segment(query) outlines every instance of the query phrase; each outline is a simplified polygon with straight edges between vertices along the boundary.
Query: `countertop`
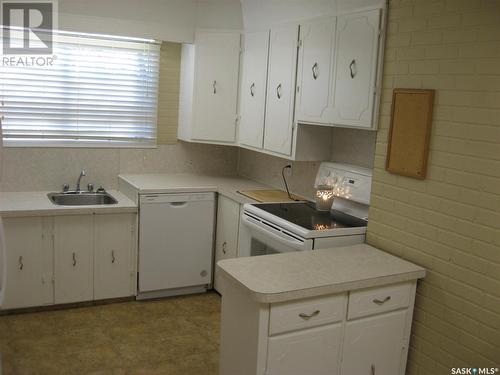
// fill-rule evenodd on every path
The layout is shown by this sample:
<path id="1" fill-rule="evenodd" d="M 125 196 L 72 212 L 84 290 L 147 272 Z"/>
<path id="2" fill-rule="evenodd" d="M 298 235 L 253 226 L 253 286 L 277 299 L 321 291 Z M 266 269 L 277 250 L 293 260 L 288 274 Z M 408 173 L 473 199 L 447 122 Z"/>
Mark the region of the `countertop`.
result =
<path id="1" fill-rule="evenodd" d="M 271 187 L 239 176 L 215 176 L 191 173 L 181 173 L 177 174 L 125 174 L 119 175 L 120 185 L 124 182 L 136 189 L 140 194 L 173 193 L 196 192 L 216 192 L 221 194 L 240 203 L 255 203 L 255 201 L 238 193 L 238 191 L 245 190 L 272 189 Z"/>
<path id="2" fill-rule="evenodd" d="M 0 217 L 7 217 L 44 216 L 98 213 L 114 213 L 137 212 L 137 205 L 122 193 L 115 190 L 108 191 L 119 203 L 112 205 L 71 206 L 59 206 L 52 203 L 47 196 L 48 192 L 0 192 Z"/>
<path id="3" fill-rule="evenodd" d="M 261 303 L 275 303 L 323 295 L 332 294 L 418 279 L 425 277 L 425 269 L 368 245 L 362 244 L 351 246 L 310 251 L 284 253 L 280 254 L 230 259 L 219 261 L 217 265 L 221 271 L 223 277 L 245 289 L 253 299 Z"/>

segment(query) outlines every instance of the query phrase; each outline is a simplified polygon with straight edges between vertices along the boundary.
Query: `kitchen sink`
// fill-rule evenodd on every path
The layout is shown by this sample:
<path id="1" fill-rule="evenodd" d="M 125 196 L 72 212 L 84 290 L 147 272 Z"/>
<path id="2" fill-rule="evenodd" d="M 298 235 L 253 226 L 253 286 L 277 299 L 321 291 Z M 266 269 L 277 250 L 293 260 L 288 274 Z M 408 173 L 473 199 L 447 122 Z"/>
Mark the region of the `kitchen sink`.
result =
<path id="1" fill-rule="evenodd" d="M 61 193 L 49 193 L 48 197 L 51 202 L 57 205 L 70 206 L 97 205 L 109 205 L 118 203 L 116 199 L 108 193 L 104 192 L 65 192 Z"/>

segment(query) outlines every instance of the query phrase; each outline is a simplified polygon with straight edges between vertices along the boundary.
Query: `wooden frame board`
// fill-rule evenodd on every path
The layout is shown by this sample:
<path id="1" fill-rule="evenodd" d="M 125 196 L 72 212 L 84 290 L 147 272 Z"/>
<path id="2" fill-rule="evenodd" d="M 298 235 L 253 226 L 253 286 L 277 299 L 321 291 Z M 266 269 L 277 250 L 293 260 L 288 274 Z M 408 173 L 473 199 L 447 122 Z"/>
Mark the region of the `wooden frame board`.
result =
<path id="1" fill-rule="evenodd" d="M 388 172 L 418 179 L 425 179 L 427 170 L 427 164 L 432 123 L 435 90 L 407 89 L 395 89 L 393 93 L 391 120 L 389 135 L 386 163 L 386 169 Z"/>

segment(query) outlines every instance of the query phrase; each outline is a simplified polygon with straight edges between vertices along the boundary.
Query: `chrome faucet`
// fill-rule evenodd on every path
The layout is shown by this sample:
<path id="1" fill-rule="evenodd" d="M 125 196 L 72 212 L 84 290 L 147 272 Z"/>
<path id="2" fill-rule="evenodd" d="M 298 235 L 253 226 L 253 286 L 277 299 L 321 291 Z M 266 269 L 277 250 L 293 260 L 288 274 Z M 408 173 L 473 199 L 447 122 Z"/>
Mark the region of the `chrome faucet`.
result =
<path id="1" fill-rule="evenodd" d="M 80 192 L 81 191 L 80 186 L 81 180 L 83 176 L 86 176 L 86 171 L 84 170 L 82 170 L 78 178 L 76 186 L 76 192 Z"/>

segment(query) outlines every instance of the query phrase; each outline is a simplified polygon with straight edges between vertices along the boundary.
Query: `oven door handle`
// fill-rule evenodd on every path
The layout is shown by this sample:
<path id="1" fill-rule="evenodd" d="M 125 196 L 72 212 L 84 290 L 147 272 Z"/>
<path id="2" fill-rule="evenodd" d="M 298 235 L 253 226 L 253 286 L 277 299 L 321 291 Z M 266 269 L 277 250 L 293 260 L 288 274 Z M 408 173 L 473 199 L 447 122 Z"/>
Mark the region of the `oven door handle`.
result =
<path id="1" fill-rule="evenodd" d="M 310 250 L 310 248 L 306 242 L 286 235 L 279 231 L 274 229 L 270 226 L 265 228 L 262 225 L 262 223 L 244 214 L 242 218 L 245 225 L 264 235 L 268 236 L 284 245 L 289 246 L 298 251 L 303 250 Z"/>

